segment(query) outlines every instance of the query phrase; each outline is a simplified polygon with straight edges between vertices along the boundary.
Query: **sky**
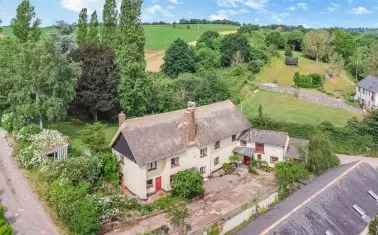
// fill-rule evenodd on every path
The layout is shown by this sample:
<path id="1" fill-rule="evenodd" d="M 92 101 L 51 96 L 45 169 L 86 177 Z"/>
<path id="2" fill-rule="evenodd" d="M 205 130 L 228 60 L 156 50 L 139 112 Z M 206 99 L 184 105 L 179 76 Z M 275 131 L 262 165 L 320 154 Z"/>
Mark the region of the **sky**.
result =
<path id="1" fill-rule="evenodd" d="M 272 24 L 302 25 L 306 27 L 331 27 L 335 26 L 344 27 L 374 27 L 378 28 L 378 0 L 270 0 L 144 0 L 142 18 L 144 22 L 159 21 L 173 22 L 182 18 L 219 19 L 228 19 L 238 21 L 242 23 L 250 23 L 263 25 Z M 30 0 L 34 6 L 38 17 L 42 20 L 42 24 L 45 26 L 54 24 L 57 20 L 63 20 L 71 23 L 77 20 L 79 11 L 83 8 L 88 8 L 90 11 L 97 10 L 101 17 L 102 8 L 105 0 Z M 2 25 L 8 25 L 16 13 L 16 8 L 21 0 L 0 0 L 0 18 L 2 21 Z"/>

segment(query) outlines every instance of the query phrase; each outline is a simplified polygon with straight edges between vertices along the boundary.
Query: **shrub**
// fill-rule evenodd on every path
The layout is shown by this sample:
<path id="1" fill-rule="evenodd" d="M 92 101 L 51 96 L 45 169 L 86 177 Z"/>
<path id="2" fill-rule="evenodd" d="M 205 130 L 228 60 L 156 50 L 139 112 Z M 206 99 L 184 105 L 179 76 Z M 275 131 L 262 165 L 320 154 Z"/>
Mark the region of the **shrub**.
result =
<path id="1" fill-rule="evenodd" d="M 260 60 L 253 60 L 248 63 L 248 70 L 251 72 L 256 74 L 260 72 L 264 64 L 264 62 Z"/>
<path id="2" fill-rule="evenodd" d="M 199 48 L 197 52 L 198 63 L 200 67 L 200 68 L 205 69 L 217 68 L 220 67 L 220 55 L 218 51 L 210 49 L 211 48 Z"/>
<path id="3" fill-rule="evenodd" d="M 201 47 L 204 46 L 211 49 L 218 49 L 219 46 L 218 39 L 220 36 L 221 35 L 217 32 L 213 31 L 207 31 L 202 34 L 197 42 L 197 46 Z"/>
<path id="4" fill-rule="evenodd" d="M 378 234 L 378 216 L 376 216 L 369 224 L 369 235 L 374 235 Z"/>
<path id="5" fill-rule="evenodd" d="M 192 73 L 196 71 L 195 62 L 196 61 L 195 54 L 193 50 L 186 42 L 181 39 L 176 39 L 168 49 L 164 57 L 164 63 L 162 67 L 163 72 L 170 77 L 175 78 L 181 73 L 187 72 Z"/>
<path id="6" fill-rule="evenodd" d="M 13 230 L 9 223 L 7 221 L 5 217 L 5 211 L 4 207 L 0 205 L 0 235 L 13 235 Z"/>
<path id="7" fill-rule="evenodd" d="M 236 167 L 234 163 L 224 163 L 222 167 L 223 171 L 224 169 L 225 174 L 229 175 L 233 173 L 236 169 Z"/>
<path id="8" fill-rule="evenodd" d="M 277 182 L 279 187 L 279 191 L 280 197 L 285 197 L 294 189 L 292 189 L 295 183 L 299 182 L 308 178 L 310 174 L 306 168 L 305 165 L 299 163 L 289 162 L 291 161 L 287 162 L 283 162 L 276 164 L 275 169 L 275 173 L 277 178 Z"/>
<path id="9" fill-rule="evenodd" d="M 13 130 L 13 121 L 15 117 L 14 113 L 6 113 L 2 115 L 1 120 L 1 126 L 6 130 L 9 132 L 12 132 Z"/>
<path id="10" fill-rule="evenodd" d="M 101 216 L 100 206 L 95 197 L 88 195 L 88 190 L 89 186 L 86 184 L 79 184 L 78 187 L 66 182 L 56 181 L 50 185 L 48 192 L 48 201 L 51 207 L 54 208 L 58 216 L 73 233 L 78 235 L 97 234 L 101 227 L 100 220 Z"/>
<path id="11" fill-rule="evenodd" d="M 30 142 L 33 135 L 39 134 L 41 131 L 39 127 L 35 125 L 30 125 L 23 127 L 17 132 L 16 136 L 16 140 L 19 142 Z"/>
<path id="12" fill-rule="evenodd" d="M 237 64 L 249 62 L 251 59 L 251 48 L 247 38 L 245 36 L 238 34 L 231 34 L 225 36 L 221 43 L 220 52 L 221 50 L 221 62 L 222 66 L 226 67 Z"/>
<path id="13" fill-rule="evenodd" d="M 119 178 L 120 174 L 119 169 L 119 165 L 118 160 L 114 154 L 110 153 L 106 153 L 101 156 L 103 163 L 103 175 L 105 180 L 109 182 L 112 182 L 115 186 L 119 185 Z"/>
<path id="14" fill-rule="evenodd" d="M 297 72 L 295 74 L 293 78 L 294 82 L 297 87 L 306 88 L 318 88 L 322 87 L 325 77 L 322 75 L 318 74 L 302 75 Z"/>
<path id="15" fill-rule="evenodd" d="M 172 186 L 173 190 L 172 191 L 173 196 L 181 197 L 182 198 L 187 199 L 191 199 L 197 196 L 202 195 L 204 191 L 203 184 L 203 179 L 200 173 L 196 170 L 186 170 L 178 173 L 174 176 Z"/>
<path id="16" fill-rule="evenodd" d="M 102 151 L 104 151 L 108 147 L 106 142 L 105 135 L 105 126 L 98 122 L 97 123 L 91 124 L 87 124 L 85 128 L 84 129 L 80 131 L 80 135 L 83 142 L 92 150 L 97 152 Z"/>

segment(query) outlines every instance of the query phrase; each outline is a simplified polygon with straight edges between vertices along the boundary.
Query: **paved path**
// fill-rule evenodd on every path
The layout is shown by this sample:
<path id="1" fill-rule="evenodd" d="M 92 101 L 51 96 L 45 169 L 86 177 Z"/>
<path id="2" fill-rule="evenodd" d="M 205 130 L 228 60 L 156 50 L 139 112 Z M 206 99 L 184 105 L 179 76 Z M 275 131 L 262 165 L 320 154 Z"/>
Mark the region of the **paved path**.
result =
<path id="1" fill-rule="evenodd" d="M 356 156 L 342 155 L 338 155 L 338 156 L 340 160 L 341 164 L 345 164 L 356 161 L 360 161 L 368 163 L 375 168 L 378 169 L 378 158 L 367 157 L 363 156 Z"/>
<path id="2" fill-rule="evenodd" d="M 59 235 L 57 227 L 54 224 L 52 220 L 46 212 L 38 198 L 38 196 L 34 193 L 29 185 L 27 180 L 20 170 L 18 169 L 17 164 L 13 158 L 11 153 L 12 151 L 5 138 L 5 133 L 0 127 L 0 198 L 1 202 L 7 209 L 6 216 L 14 229 L 15 229 L 17 235 Z"/>
<path id="3" fill-rule="evenodd" d="M 261 89 L 270 91 L 280 93 L 296 96 L 300 99 L 310 102 L 315 103 L 334 108 L 344 109 L 348 111 L 357 113 L 361 113 L 362 111 L 361 109 L 347 104 L 344 100 L 329 96 L 323 93 L 316 90 L 304 89 L 300 89 L 292 87 L 288 87 L 280 86 L 276 84 L 267 83 L 265 84 L 258 84 L 258 87 Z"/>

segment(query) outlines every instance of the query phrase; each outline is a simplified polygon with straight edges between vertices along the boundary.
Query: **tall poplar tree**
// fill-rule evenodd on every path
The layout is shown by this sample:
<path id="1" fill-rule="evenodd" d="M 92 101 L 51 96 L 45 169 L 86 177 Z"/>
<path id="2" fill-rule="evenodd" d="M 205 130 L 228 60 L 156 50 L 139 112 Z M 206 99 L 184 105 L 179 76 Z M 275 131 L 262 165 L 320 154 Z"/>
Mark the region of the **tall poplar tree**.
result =
<path id="1" fill-rule="evenodd" d="M 82 44 L 82 43 L 86 42 L 88 34 L 88 17 L 87 10 L 88 9 L 84 8 L 80 11 L 79 18 L 77 26 L 78 30 L 77 29 L 76 41 L 78 45 Z"/>
<path id="2" fill-rule="evenodd" d="M 140 18 L 141 14 L 142 0 L 122 0 L 119 29 L 119 37 L 117 51 L 117 62 L 120 69 L 121 81 L 119 87 L 119 101 L 122 108 L 125 111 L 131 116 L 138 116 L 146 114 L 149 110 L 149 102 L 151 95 L 151 82 L 147 77 L 145 71 L 146 63 L 144 53 L 145 40 L 143 26 Z"/>
<path id="3" fill-rule="evenodd" d="M 90 25 L 89 23 L 88 32 L 87 38 L 88 42 L 95 44 L 98 44 L 99 42 L 99 24 L 98 20 L 97 13 L 98 12 L 94 11 L 91 16 Z"/>
<path id="4" fill-rule="evenodd" d="M 18 5 L 17 9 L 16 18 L 12 19 L 11 25 L 14 35 L 23 43 L 29 41 L 27 40 L 38 41 L 39 39 L 41 34 L 41 30 L 39 29 L 40 21 L 36 16 L 34 9 L 35 8 L 31 5 L 29 0 L 24 0 Z"/>
<path id="5" fill-rule="evenodd" d="M 114 43 L 114 39 L 116 38 L 116 32 L 118 21 L 118 14 L 116 0 L 106 0 L 105 3 L 103 10 L 103 25 L 101 35 L 101 40 L 102 44 L 108 47 L 113 47 Z"/>

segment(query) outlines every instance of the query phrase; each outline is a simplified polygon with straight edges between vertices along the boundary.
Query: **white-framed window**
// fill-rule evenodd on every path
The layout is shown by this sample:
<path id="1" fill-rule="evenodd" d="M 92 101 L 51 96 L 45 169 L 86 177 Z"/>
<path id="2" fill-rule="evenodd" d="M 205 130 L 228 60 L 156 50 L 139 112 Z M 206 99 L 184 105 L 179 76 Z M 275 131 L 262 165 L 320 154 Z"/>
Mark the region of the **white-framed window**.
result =
<path id="1" fill-rule="evenodd" d="M 201 174 L 205 174 L 206 172 L 206 167 L 200 167 L 200 172 Z"/>
<path id="2" fill-rule="evenodd" d="M 279 161 L 279 158 L 277 157 L 271 156 L 270 158 L 270 162 L 273 163 L 275 163 Z"/>
<path id="3" fill-rule="evenodd" d="M 214 149 L 219 149 L 220 147 L 220 141 L 217 141 L 214 146 Z"/>
<path id="4" fill-rule="evenodd" d="M 200 149 L 200 157 L 203 158 L 207 156 L 207 147 Z"/>
<path id="5" fill-rule="evenodd" d="M 157 161 L 153 161 L 155 162 L 151 162 L 147 164 L 147 169 L 148 171 L 152 171 L 157 169 Z"/>
<path id="6" fill-rule="evenodd" d="M 216 167 L 219 163 L 219 157 L 216 157 L 214 160 L 214 164 Z"/>
<path id="7" fill-rule="evenodd" d="M 151 180 L 147 180 L 147 189 L 153 188 L 153 179 L 149 179 Z"/>
<path id="8" fill-rule="evenodd" d="M 171 168 L 179 167 L 180 165 L 179 161 L 179 157 L 175 157 L 177 158 L 172 158 L 171 161 Z"/>

